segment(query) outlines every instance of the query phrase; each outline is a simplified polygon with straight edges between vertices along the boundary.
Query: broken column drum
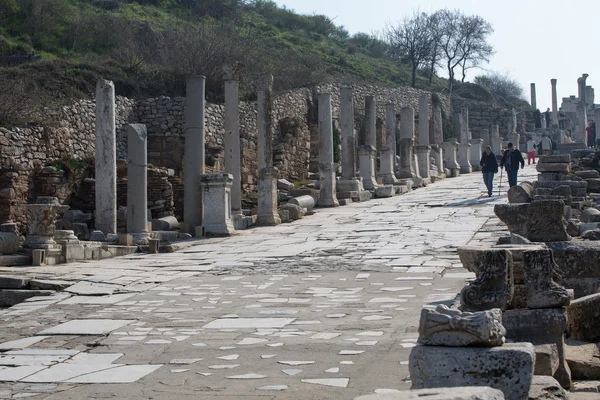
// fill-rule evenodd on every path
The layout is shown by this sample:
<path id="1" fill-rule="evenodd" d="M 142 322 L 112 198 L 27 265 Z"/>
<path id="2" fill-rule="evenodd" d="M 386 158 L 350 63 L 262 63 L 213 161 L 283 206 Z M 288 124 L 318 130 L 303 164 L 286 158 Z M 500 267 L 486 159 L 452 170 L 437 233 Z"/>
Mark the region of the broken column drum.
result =
<path id="1" fill-rule="evenodd" d="M 98 80 L 96 90 L 96 128 L 95 151 L 95 226 L 97 230 L 101 230 L 104 234 L 116 233 L 117 223 L 116 146 L 115 94 L 114 83 L 106 80 Z"/>
<path id="2" fill-rule="evenodd" d="M 184 179 L 184 222 L 189 225 L 191 232 L 194 232 L 196 227 L 200 227 L 202 224 L 203 213 L 201 192 L 199 186 L 199 176 L 205 172 L 205 76 L 195 76 L 187 79 L 186 84 L 185 132 Z"/>
<path id="3" fill-rule="evenodd" d="M 129 124 L 127 127 L 128 137 L 127 160 L 127 233 L 132 235 L 136 244 L 146 244 L 150 235 L 148 231 L 147 182 L 147 133 L 146 126 L 141 124 Z"/>
<path id="4" fill-rule="evenodd" d="M 331 103 L 331 93 L 323 93 L 319 95 L 318 103 L 319 133 L 319 145 L 320 149 L 319 153 L 320 185 L 319 205 L 325 207 L 331 207 L 340 206 L 336 196 L 336 177 L 337 165 L 334 161 L 333 141 L 333 127 Z"/>

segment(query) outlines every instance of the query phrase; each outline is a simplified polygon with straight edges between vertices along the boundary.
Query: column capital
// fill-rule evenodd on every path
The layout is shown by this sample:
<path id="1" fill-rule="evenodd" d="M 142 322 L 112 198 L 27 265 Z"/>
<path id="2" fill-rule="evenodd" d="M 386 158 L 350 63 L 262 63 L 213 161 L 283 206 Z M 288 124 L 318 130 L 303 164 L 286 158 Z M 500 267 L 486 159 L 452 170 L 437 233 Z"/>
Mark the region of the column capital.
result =
<path id="1" fill-rule="evenodd" d="M 552 80 L 551 78 L 551 83 L 554 87 L 557 83 L 557 79 L 553 78 Z"/>

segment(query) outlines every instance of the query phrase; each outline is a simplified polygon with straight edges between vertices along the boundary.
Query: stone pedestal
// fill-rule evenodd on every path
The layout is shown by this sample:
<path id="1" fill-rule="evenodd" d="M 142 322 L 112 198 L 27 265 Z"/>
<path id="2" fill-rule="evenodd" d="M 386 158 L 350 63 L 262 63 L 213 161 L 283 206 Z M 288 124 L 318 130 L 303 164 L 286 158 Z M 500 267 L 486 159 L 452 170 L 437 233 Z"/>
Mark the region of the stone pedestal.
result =
<path id="1" fill-rule="evenodd" d="M 323 93 L 319 95 L 318 107 L 319 129 L 319 154 L 320 188 L 319 205 L 323 207 L 338 207 L 339 203 L 336 197 L 336 173 L 338 164 L 334 163 L 333 140 L 333 126 L 331 104 L 331 93 Z"/>
<path id="2" fill-rule="evenodd" d="M 96 90 L 96 128 L 95 151 L 95 226 L 97 230 L 101 230 L 104 234 L 116 233 L 117 227 L 116 152 L 116 131 L 115 108 L 115 90 L 112 81 L 98 80 Z"/>
<path id="3" fill-rule="evenodd" d="M 206 236 L 230 236 L 234 231 L 231 212 L 231 188 L 233 181 L 233 176 L 229 174 L 204 174 L 199 177 L 199 182 L 203 196 L 203 203 L 205 212 L 202 226 Z"/>
<path id="4" fill-rule="evenodd" d="M 427 145 L 420 145 L 415 147 L 415 152 L 417 157 L 419 168 L 420 177 L 426 182 L 430 181 L 431 159 L 431 147 Z"/>
<path id="5" fill-rule="evenodd" d="M 516 133 L 512 132 L 514 133 L 510 133 L 507 137 L 509 142 L 511 142 L 516 150 L 520 150 L 520 134 Z"/>
<path id="6" fill-rule="evenodd" d="M 471 144 L 467 142 L 468 143 L 462 143 L 458 144 L 458 162 L 460 166 L 460 173 L 463 174 L 472 173 L 471 156 Z"/>
<path id="7" fill-rule="evenodd" d="M 261 226 L 269 226 L 281 224 L 281 220 L 278 214 L 277 189 L 278 170 L 274 167 L 269 168 L 264 168 L 259 172 L 258 189 L 258 212 L 256 225 Z"/>
<path id="8" fill-rule="evenodd" d="M 431 145 L 431 156 L 435 162 L 435 168 L 437 172 L 437 179 L 442 179 L 446 178 L 446 170 L 444 166 L 444 162 L 443 151 L 442 147 L 439 145 Z"/>
<path id="9" fill-rule="evenodd" d="M 470 149 L 471 156 L 470 158 L 473 171 L 481 171 L 480 161 L 482 156 L 483 146 L 483 139 L 472 139 L 468 141 L 471 145 L 471 151 Z"/>
<path id="10" fill-rule="evenodd" d="M 148 231 L 147 184 L 147 133 L 146 126 L 141 124 L 129 124 L 127 127 L 128 137 L 127 160 L 127 175 L 128 179 L 127 186 L 127 232 L 132 235 L 136 244 L 146 245 L 150 235 Z"/>
<path id="11" fill-rule="evenodd" d="M 441 144 L 444 151 L 445 168 L 450 171 L 450 177 L 456 177 L 460 175 L 460 165 L 457 160 L 458 143 L 455 141 L 451 141 L 449 142 L 445 142 Z"/>
<path id="12" fill-rule="evenodd" d="M 376 150 L 374 146 L 365 145 L 360 147 L 359 152 L 359 172 L 363 182 L 363 187 L 367 190 L 373 190 L 377 187 L 377 183 L 375 175 L 375 168 Z"/>
<path id="13" fill-rule="evenodd" d="M 56 230 L 54 238 L 57 244 L 61 246 L 61 262 L 66 263 L 85 259 L 85 252 L 84 247 L 78 239 L 74 234 L 74 231 L 70 230 Z"/>
<path id="14" fill-rule="evenodd" d="M 393 149 L 389 147 L 384 147 L 380 152 L 380 176 L 384 185 L 391 185 L 399 183 L 395 176 L 394 167 L 394 153 Z"/>
<path id="15" fill-rule="evenodd" d="M 417 177 L 415 168 L 414 157 L 414 143 L 413 139 L 405 138 L 400 140 L 400 155 L 399 170 L 398 174 L 399 178 L 404 179 L 409 179 Z"/>
<path id="16" fill-rule="evenodd" d="M 241 204 L 242 196 L 241 157 L 239 122 L 239 77 L 242 67 L 240 64 L 229 65 L 224 67 L 225 95 L 224 126 L 225 130 L 224 143 L 224 172 L 233 176 L 233 182 L 231 188 L 231 212 L 235 227 L 242 229 L 245 227 Z"/>
<path id="17" fill-rule="evenodd" d="M 30 254 L 34 250 L 45 250 L 45 263 L 49 265 L 54 265 L 60 263 L 61 251 L 61 246 L 54 241 L 55 229 L 55 223 L 59 215 L 69 209 L 69 207 L 60 205 L 56 197 L 38 197 L 36 204 L 31 204 L 23 205 L 27 220 L 27 226 L 28 232 L 23 247 L 26 252 Z"/>
<path id="18" fill-rule="evenodd" d="M 185 132 L 184 163 L 184 223 L 190 227 L 191 232 L 195 232 L 197 227 L 201 227 L 203 215 L 202 197 L 198 182 L 201 174 L 204 174 L 205 168 L 205 77 L 201 76 L 195 76 L 187 79 L 186 84 Z"/>
<path id="19" fill-rule="evenodd" d="M 342 170 L 341 179 L 349 181 L 357 177 L 356 162 L 356 144 L 354 124 L 354 113 L 353 92 L 351 87 L 342 87 L 340 99 L 341 107 L 341 123 L 342 145 L 342 152 L 341 156 Z"/>

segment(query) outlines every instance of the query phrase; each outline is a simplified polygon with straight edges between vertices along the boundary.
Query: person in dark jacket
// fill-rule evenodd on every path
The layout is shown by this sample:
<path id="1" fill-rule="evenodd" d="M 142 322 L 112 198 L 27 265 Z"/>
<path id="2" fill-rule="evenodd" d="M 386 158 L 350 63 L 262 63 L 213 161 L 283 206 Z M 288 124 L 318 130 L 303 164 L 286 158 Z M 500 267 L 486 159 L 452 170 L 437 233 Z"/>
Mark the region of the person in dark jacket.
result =
<path id="1" fill-rule="evenodd" d="M 496 157 L 492 151 L 491 146 L 487 146 L 484 152 L 480 161 L 480 166 L 482 167 L 483 175 L 484 182 L 487 188 L 488 192 L 488 196 L 491 197 L 493 193 L 493 182 L 494 176 L 498 171 L 498 165 Z"/>
<path id="2" fill-rule="evenodd" d="M 523 169 L 525 164 L 524 160 L 520 151 L 516 149 L 514 149 L 513 144 L 509 142 L 506 151 L 505 151 L 501 161 L 501 167 L 504 167 L 506 170 L 510 188 L 517 185 L 517 177 L 519 168 L 519 164 L 521 164 L 521 169 Z"/>

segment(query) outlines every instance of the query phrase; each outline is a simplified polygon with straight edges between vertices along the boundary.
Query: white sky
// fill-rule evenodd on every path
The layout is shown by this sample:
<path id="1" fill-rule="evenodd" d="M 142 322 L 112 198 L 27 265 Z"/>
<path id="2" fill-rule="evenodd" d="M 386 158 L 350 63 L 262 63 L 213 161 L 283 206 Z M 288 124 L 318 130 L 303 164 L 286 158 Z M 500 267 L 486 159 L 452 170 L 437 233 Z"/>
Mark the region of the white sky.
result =
<path id="1" fill-rule="evenodd" d="M 597 88 L 596 103 L 600 103 L 600 46 L 595 31 L 600 11 L 600 0 L 592 0 L 408 0 L 274 0 L 279 4 L 303 14 L 323 14 L 333 19 L 337 25 L 343 25 L 351 34 L 381 30 L 388 22 L 394 23 L 417 10 L 430 12 L 442 8 L 459 9 L 466 14 L 478 14 L 492 24 L 495 30 L 490 40 L 496 52 L 489 65 L 483 67 L 502 73 L 507 72 L 521 84 L 529 101 L 530 83 L 537 83 L 537 106 L 542 111 L 551 106 L 551 78 L 557 78 L 559 108 L 562 98 L 577 94 L 577 78 L 587 72 L 590 76 L 586 83 Z M 481 73 L 481 70 L 471 70 L 467 80 Z"/>

